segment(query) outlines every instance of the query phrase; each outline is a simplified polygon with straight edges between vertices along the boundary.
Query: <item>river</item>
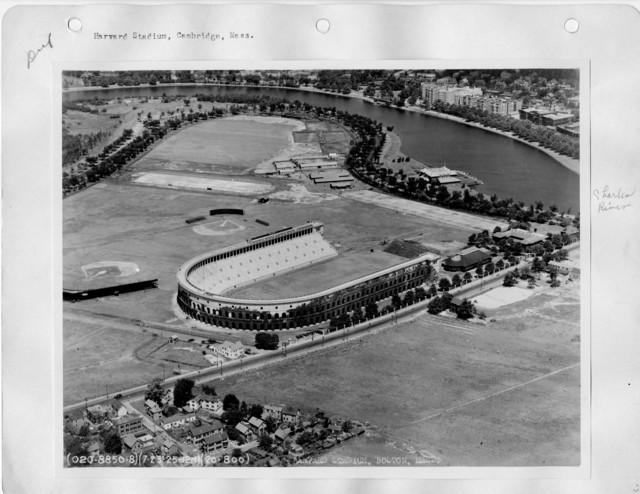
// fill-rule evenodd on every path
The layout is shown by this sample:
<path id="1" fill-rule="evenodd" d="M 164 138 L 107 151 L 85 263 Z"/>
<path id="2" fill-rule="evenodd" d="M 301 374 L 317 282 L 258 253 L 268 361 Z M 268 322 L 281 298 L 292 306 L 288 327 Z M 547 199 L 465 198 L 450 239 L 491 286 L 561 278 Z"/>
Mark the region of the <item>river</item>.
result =
<path id="1" fill-rule="evenodd" d="M 546 207 L 554 204 L 562 211 L 579 212 L 579 176 L 566 168 L 540 150 L 506 137 L 462 124 L 417 113 L 375 105 L 360 99 L 291 89 L 185 85 L 68 92 L 62 94 L 65 101 L 90 98 L 136 97 L 170 95 L 193 95 L 197 93 L 218 94 L 239 93 L 256 94 L 265 93 L 292 101 L 297 100 L 317 106 L 334 107 L 340 110 L 363 115 L 392 127 L 402 140 L 402 152 L 419 161 L 434 166 L 440 166 L 444 163 L 451 169 L 463 170 L 485 183 L 476 189 L 488 195 L 496 194 L 500 198 L 510 198 L 530 204 L 541 200 Z"/>

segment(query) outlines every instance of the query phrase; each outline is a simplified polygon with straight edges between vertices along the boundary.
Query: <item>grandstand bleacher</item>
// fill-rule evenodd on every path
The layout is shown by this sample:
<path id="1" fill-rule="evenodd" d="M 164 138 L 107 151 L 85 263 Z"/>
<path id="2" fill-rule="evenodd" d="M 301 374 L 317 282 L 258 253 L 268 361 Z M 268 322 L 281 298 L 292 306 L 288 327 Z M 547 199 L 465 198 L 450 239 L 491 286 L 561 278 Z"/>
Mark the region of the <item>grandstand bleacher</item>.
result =
<path id="1" fill-rule="evenodd" d="M 401 239 L 394 239 L 383 251 L 389 253 L 405 258 L 410 259 L 417 258 L 430 250 L 424 246 L 419 242 Z"/>
<path id="2" fill-rule="evenodd" d="M 337 251 L 327 242 L 319 232 L 313 232 L 305 235 L 282 242 L 264 246 L 255 250 L 235 255 L 209 263 L 192 270 L 189 274 L 190 281 L 206 292 L 214 294 L 221 294 L 228 290 L 268 277 L 277 275 L 283 272 L 307 266 L 337 255 Z"/>

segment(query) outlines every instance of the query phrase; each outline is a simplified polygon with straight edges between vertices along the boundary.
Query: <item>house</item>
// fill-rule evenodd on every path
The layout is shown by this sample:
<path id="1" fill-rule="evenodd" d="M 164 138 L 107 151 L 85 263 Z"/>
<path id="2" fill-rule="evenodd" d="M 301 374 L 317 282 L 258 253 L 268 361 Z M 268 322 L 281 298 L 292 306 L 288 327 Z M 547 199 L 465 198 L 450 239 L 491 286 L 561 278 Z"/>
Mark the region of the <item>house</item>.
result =
<path id="1" fill-rule="evenodd" d="M 292 444 L 289 450 L 288 457 L 295 461 L 300 459 L 304 454 L 304 449 L 298 444 Z"/>
<path id="2" fill-rule="evenodd" d="M 95 442 L 90 443 L 87 448 L 87 452 L 88 456 L 93 458 L 94 457 L 98 456 L 100 453 L 100 443 L 97 441 L 93 441 Z"/>
<path id="3" fill-rule="evenodd" d="M 103 403 L 103 404 L 109 416 L 109 418 L 113 419 L 118 417 L 122 417 L 128 414 L 128 410 L 123 404 L 123 403 L 116 399 L 111 399 Z"/>
<path id="4" fill-rule="evenodd" d="M 185 425 L 185 416 L 182 414 L 176 414 L 169 417 L 161 418 L 160 423 L 161 427 L 165 430 L 171 430 L 172 428 L 176 428 Z"/>
<path id="5" fill-rule="evenodd" d="M 257 436 L 265 433 L 266 431 L 266 425 L 264 421 L 259 418 L 255 417 L 250 417 L 252 418 L 248 421 L 249 425 Z"/>
<path id="6" fill-rule="evenodd" d="M 218 353 L 230 359 L 236 359 L 244 355 L 244 347 L 240 341 L 233 343 L 226 341 L 221 344 L 213 346 L 213 350 Z"/>
<path id="7" fill-rule="evenodd" d="M 283 406 L 271 405 L 264 405 L 263 410 L 262 418 L 265 419 L 269 417 L 273 418 L 276 422 L 280 422 L 282 420 L 282 416 Z"/>
<path id="8" fill-rule="evenodd" d="M 209 453 L 218 451 L 222 451 L 228 448 L 229 443 L 227 434 L 222 430 L 220 430 L 207 437 L 201 442 L 201 447 L 204 453 Z"/>
<path id="9" fill-rule="evenodd" d="M 66 422 L 71 429 L 77 433 L 83 426 L 91 427 L 91 422 L 86 418 L 84 410 L 76 410 L 72 411 L 65 415 Z"/>
<path id="10" fill-rule="evenodd" d="M 128 434 L 122 437 L 122 441 L 123 445 L 127 447 L 131 452 L 135 454 L 142 453 L 146 453 L 150 452 L 155 449 L 153 438 L 154 437 L 149 434 L 142 433 L 144 434 Z"/>
<path id="11" fill-rule="evenodd" d="M 223 429 L 222 423 L 216 420 L 212 424 L 208 424 L 198 427 L 192 427 L 187 433 L 190 439 L 193 444 L 200 444 L 207 437 L 213 434 L 218 431 Z"/>
<path id="12" fill-rule="evenodd" d="M 129 414 L 113 419 L 113 424 L 121 437 L 127 434 L 134 434 L 139 432 L 143 430 L 142 420 L 143 420 L 142 416 L 138 414 Z"/>
<path id="13" fill-rule="evenodd" d="M 285 422 L 292 423 L 292 424 L 297 422 L 300 416 L 300 411 L 288 406 L 282 410 L 282 420 Z"/>
<path id="14" fill-rule="evenodd" d="M 215 395 L 211 395 L 203 393 L 201 393 L 196 396 L 190 399 L 187 403 L 187 407 L 193 412 L 194 412 L 200 409 L 204 409 L 213 413 L 218 413 L 222 411 L 223 404 L 221 398 Z"/>
<path id="15" fill-rule="evenodd" d="M 144 405 L 145 407 L 145 412 L 155 421 L 162 419 L 162 411 L 159 405 L 155 401 L 151 400 L 146 400 Z"/>
<path id="16" fill-rule="evenodd" d="M 283 442 L 291 433 L 291 429 L 287 427 L 288 428 L 280 428 L 275 432 L 274 437 L 277 441 Z"/>
<path id="17" fill-rule="evenodd" d="M 554 260 L 548 262 L 548 269 L 550 272 L 552 271 L 558 274 L 568 275 L 571 279 L 579 279 L 580 275 L 580 269 L 579 265 L 574 261 L 570 260 L 562 261 L 552 261 Z"/>
<path id="18" fill-rule="evenodd" d="M 177 456 L 179 453 L 179 449 L 177 445 L 173 442 L 169 440 L 165 440 L 161 445 L 161 453 L 166 456 Z"/>
<path id="19" fill-rule="evenodd" d="M 256 435 L 249 424 L 245 420 L 236 425 L 235 429 L 239 432 L 243 440 L 247 443 L 252 441 L 256 439 Z"/>
<path id="20" fill-rule="evenodd" d="M 164 394 L 161 399 L 163 404 L 163 405 L 172 404 L 174 400 L 173 393 L 173 388 L 168 388 L 164 393 Z"/>
<path id="21" fill-rule="evenodd" d="M 525 248 L 543 243 L 545 240 L 545 236 L 535 233 L 531 233 L 526 230 L 520 228 L 516 228 L 501 232 L 494 232 L 491 237 L 495 240 L 499 240 L 504 238 L 511 239 L 515 243 L 521 244 Z"/>
<path id="22" fill-rule="evenodd" d="M 564 233 L 569 237 L 572 242 L 575 241 L 579 240 L 580 236 L 580 233 L 579 229 L 573 226 L 568 226 L 564 229 Z"/>
<path id="23" fill-rule="evenodd" d="M 98 404 L 91 407 L 87 408 L 86 413 L 87 418 L 94 424 L 98 424 L 109 418 L 109 416 L 106 407 L 100 404 Z"/>
<path id="24" fill-rule="evenodd" d="M 440 185 L 455 183 L 461 183 L 460 179 L 456 178 L 457 172 L 449 169 L 445 166 L 438 168 L 432 168 L 426 167 L 418 171 L 418 175 L 431 183 L 442 184 Z"/>
<path id="25" fill-rule="evenodd" d="M 491 259 L 491 255 L 489 251 L 483 248 L 471 247 L 462 250 L 457 254 L 445 259 L 442 264 L 445 271 L 468 271 L 482 265 L 489 263 Z"/>

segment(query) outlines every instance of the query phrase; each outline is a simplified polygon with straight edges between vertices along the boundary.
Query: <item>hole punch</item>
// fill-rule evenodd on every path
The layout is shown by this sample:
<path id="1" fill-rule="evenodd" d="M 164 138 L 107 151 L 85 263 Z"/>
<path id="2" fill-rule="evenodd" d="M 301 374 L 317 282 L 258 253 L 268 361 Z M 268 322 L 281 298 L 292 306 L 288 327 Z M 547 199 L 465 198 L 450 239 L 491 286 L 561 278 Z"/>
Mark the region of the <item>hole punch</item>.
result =
<path id="1" fill-rule="evenodd" d="M 68 20 L 67 26 L 70 31 L 75 33 L 81 31 L 82 27 L 82 23 L 80 19 L 74 17 Z"/>
<path id="2" fill-rule="evenodd" d="M 323 19 L 319 19 L 316 23 L 316 28 L 319 33 L 324 34 L 328 33 L 330 29 L 330 23 L 328 19 L 322 18 Z"/>
<path id="3" fill-rule="evenodd" d="M 570 18 L 565 22 L 564 27 L 566 31 L 572 34 L 577 32 L 579 28 L 579 23 L 576 19 Z"/>

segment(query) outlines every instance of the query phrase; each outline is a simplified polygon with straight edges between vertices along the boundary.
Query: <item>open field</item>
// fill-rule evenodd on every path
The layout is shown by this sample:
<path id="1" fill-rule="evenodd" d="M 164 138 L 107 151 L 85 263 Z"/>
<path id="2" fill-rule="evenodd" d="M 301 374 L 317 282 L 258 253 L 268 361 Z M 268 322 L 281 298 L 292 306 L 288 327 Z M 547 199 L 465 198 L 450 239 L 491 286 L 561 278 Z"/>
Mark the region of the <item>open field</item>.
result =
<path id="1" fill-rule="evenodd" d="M 75 403 L 94 396 L 104 394 L 108 388 L 109 394 L 115 394 L 120 390 L 149 382 L 154 378 L 162 375 L 162 367 L 156 363 L 140 361 L 138 357 L 139 353 L 152 350 L 159 342 L 159 338 L 152 335 L 112 328 L 110 323 L 82 321 L 65 318 L 63 333 L 63 368 L 64 404 Z"/>
<path id="2" fill-rule="evenodd" d="M 364 252 L 336 257 L 319 263 L 236 289 L 228 291 L 225 295 L 239 298 L 258 299 L 269 299 L 299 296 L 317 292 L 403 262 L 405 259 L 380 251 Z"/>
<path id="3" fill-rule="evenodd" d="M 226 180 L 204 176 L 167 174 L 161 173 L 146 172 L 134 175 L 134 182 L 140 184 L 161 187 L 182 188 L 187 189 L 206 190 L 230 194 L 249 195 L 263 194 L 273 190 L 273 185 L 266 183 L 261 183 L 245 181 L 231 180 Z"/>
<path id="4" fill-rule="evenodd" d="M 429 458 L 429 464 L 471 466 L 526 466 L 577 465 L 579 461 L 579 344 L 576 339 L 579 308 L 576 285 L 511 304 L 508 312 L 494 311 L 495 321 L 484 326 L 425 314 L 378 334 L 356 339 L 333 351 L 285 363 L 246 377 L 228 380 L 218 385 L 219 393 L 233 392 L 242 400 L 249 402 L 264 399 L 265 388 L 269 390 L 269 401 L 303 408 L 317 406 L 329 413 L 371 422 L 379 427 L 380 437 L 355 439 L 334 452 L 344 456 L 367 456 L 376 466 L 375 457 L 393 451 L 411 464 Z M 565 301 L 550 311 L 550 298 Z"/>
<path id="5" fill-rule="evenodd" d="M 187 128 L 169 138 L 149 153 L 135 165 L 135 171 L 142 171 L 167 168 L 174 170 L 177 168 L 170 165 L 177 162 L 179 170 L 229 174 L 239 174 L 251 172 L 258 164 L 275 156 L 293 142 L 291 132 L 300 124 L 294 120 L 259 118 L 254 119 L 238 117 L 231 117 L 222 119 L 210 120 Z"/>
<path id="6" fill-rule="evenodd" d="M 374 204 L 404 213 L 423 217 L 431 220 L 440 222 L 477 232 L 485 229 L 491 231 L 497 226 L 503 228 L 508 225 L 502 220 L 491 218 L 487 218 L 453 210 L 438 207 L 368 190 L 346 192 L 342 195 L 356 201 L 360 201 L 370 204 Z"/>
<path id="7" fill-rule="evenodd" d="M 248 238 L 274 231 L 285 226 L 296 226 L 312 219 L 325 223 L 325 236 L 341 254 L 362 253 L 363 260 L 371 257 L 370 249 L 381 250 L 381 241 L 420 234 L 441 241 L 464 241 L 469 234 L 457 228 L 410 215 L 403 215 L 392 210 L 338 198 L 329 200 L 292 203 L 273 199 L 268 204 L 259 204 L 243 197 L 183 190 L 175 190 L 106 182 L 98 188 L 92 187 L 70 197 L 63 202 L 63 262 L 65 277 L 85 276 L 80 267 L 93 263 L 110 261 L 135 263 L 139 268 L 138 276 L 158 279 L 158 289 L 80 302 L 78 306 L 105 314 L 111 314 L 157 322 L 183 325 L 183 321 L 177 320 L 172 305 L 177 289 L 176 272 L 183 263 L 197 255 L 241 242 Z M 187 225 L 184 220 L 198 216 L 209 217 L 209 210 L 223 207 L 238 207 L 245 210 L 246 216 L 216 217 L 201 225 Z M 201 235 L 207 224 L 227 220 L 243 228 L 225 229 L 225 235 Z M 270 224 L 266 227 L 255 222 L 258 218 Z"/>

